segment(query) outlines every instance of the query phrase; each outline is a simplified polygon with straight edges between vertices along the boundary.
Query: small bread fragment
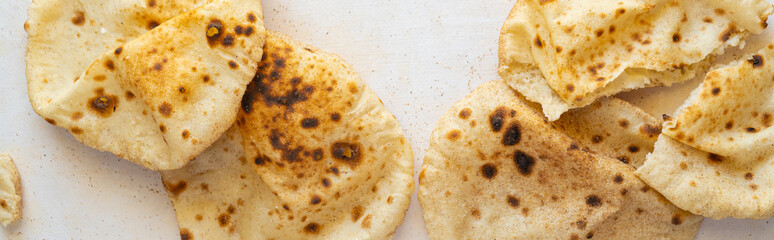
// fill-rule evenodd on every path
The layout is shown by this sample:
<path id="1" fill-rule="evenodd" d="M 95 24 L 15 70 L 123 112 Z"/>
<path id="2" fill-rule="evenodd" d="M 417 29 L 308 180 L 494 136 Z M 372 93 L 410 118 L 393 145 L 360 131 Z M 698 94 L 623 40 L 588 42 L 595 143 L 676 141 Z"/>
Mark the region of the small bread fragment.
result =
<path id="1" fill-rule="evenodd" d="M 22 217 L 21 183 L 20 177 L 16 167 L 11 157 L 7 154 L 0 154 L 0 222 L 4 227 L 18 220 Z"/>
<path id="2" fill-rule="evenodd" d="M 763 219 L 774 216 L 774 130 L 772 126 L 774 110 L 774 70 L 771 66 L 774 61 L 774 44 L 770 44 L 760 51 L 707 74 L 704 81 L 678 111 L 676 116 L 664 123 L 664 134 L 659 138 L 654 151 L 638 172 L 640 177 L 678 206 L 694 213 L 717 219 L 729 217 L 740 218 Z"/>
<path id="3" fill-rule="evenodd" d="M 637 168 L 643 165 L 647 154 L 652 151 L 657 138 L 661 133 L 661 120 L 618 98 L 603 98 L 596 102 L 583 108 L 570 110 L 558 120 L 554 122 L 562 131 L 584 146 L 597 153 L 613 158 Z"/>
<path id="4" fill-rule="evenodd" d="M 646 235 L 650 239 L 694 239 L 703 218 L 677 208 L 634 175 L 634 168 L 606 155 L 616 156 L 615 144 L 603 141 L 592 147 L 599 149 L 598 154 L 561 132 L 561 128 L 572 128 L 591 121 L 587 119 L 566 120 L 569 124 L 559 127 L 547 121 L 539 110 L 533 107 L 501 80 L 485 83 L 451 108 L 442 118 L 433 132 L 420 177 L 419 199 L 431 239 L 498 239 L 504 237 L 518 239 L 639 239 Z M 617 122 L 602 122 L 600 126 L 609 127 L 611 135 L 619 134 Z M 612 100 L 606 104 L 627 111 L 635 108 Z M 638 111 L 623 114 L 626 118 L 637 119 Z M 584 111 L 591 113 L 608 110 L 596 107 Z M 610 136 L 611 139 L 625 139 L 630 133 L 626 132 L 621 136 Z M 632 158 L 640 158 L 645 156 L 638 154 Z"/>
<path id="5" fill-rule="evenodd" d="M 500 61 L 499 70 L 500 76 L 529 100 L 540 103 L 546 116 L 552 122 L 567 110 L 588 105 L 599 98 L 634 89 L 653 86 L 667 86 L 690 79 L 709 68 L 715 55 L 722 53 L 729 47 L 738 46 L 750 35 L 762 32 L 766 27 L 766 20 L 774 10 L 771 4 L 764 0 L 732 1 L 651 0 L 647 1 L 623 0 L 578 1 L 570 0 L 523 0 L 515 4 L 501 31 L 499 54 Z"/>

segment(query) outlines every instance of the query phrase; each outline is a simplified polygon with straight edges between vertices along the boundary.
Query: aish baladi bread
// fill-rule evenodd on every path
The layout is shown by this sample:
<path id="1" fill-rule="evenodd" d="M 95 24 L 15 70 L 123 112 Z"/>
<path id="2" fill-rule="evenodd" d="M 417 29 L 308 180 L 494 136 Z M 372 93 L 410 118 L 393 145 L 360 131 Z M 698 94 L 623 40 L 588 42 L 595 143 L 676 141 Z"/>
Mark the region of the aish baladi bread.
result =
<path id="1" fill-rule="evenodd" d="M 637 171 L 641 178 L 682 208 L 695 213 L 716 219 L 728 217 L 762 219 L 774 216 L 774 131 L 772 127 L 774 110 L 774 70 L 771 66 L 774 61 L 774 45 L 769 45 L 757 53 L 708 73 L 704 81 L 678 111 L 674 119 L 669 119 L 664 125 L 664 134 L 659 139 L 654 150 L 643 167 Z"/>
<path id="2" fill-rule="evenodd" d="M 4 227 L 11 223 L 20 219 L 22 215 L 21 182 L 20 176 L 12 159 L 8 154 L 0 154 L 0 222 Z"/>
<path id="3" fill-rule="evenodd" d="M 401 130 L 397 120 L 387 111 L 373 91 L 368 88 L 343 60 L 336 56 L 297 42 L 275 32 L 269 32 L 264 50 L 265 54 L 256 76 L 245 95 L 237 125 L 218 142 L 183 169 L 161 173 L 175 207 L 182 235 L 198 239 L 385 239 L 391 237 L 405 215 L 413 188 L 413 153 Z"/>
<path id="4" fill-rule="evenodd" d="M 102 151 L 108 151 L 150 169 L 173 169 L 181 167 L 215 141 L 235 120 L 242 94 L 255 72 L 265 37 L 260 0 L 217 0 L 195 8 L 203 1 L 162 1 L 107 3 L 97 2 L 86 4 L 70 1 L 35 1 L 30 10 L 30 18 L 25 26 L 29 35 L 27 58 L 28 91 L 34 110 L 50 123 L 67 129 L 81 142 Z M 144 10 L 123 11 L 140 7 Z M 145 34 L 146 28 L 154 28 Z"/>
<path id="5" fill-rule="evenodd" d="M 609 142 L 601 142 L 595 146 L 584 147 L 550 124 L 537 109 L 530 107 L 504 81 L 494 81 L 485 84 L 454 106 L 444 115 L 433 133 L 420 178 L 419 198 L 431 239 L 493 239 L 505 236 L 517 239 L 636 239 L 646 235 L 651 239 L 694 239 L 702 218 L 679 209 L 670 203 L 635 177 L 633 168 L 603 154 L 595 154 L 591 147 L 602 149 L 616 147 Z M 610 134 L 618 134 L 616 122 L 611 128 Z M 607 136 L 612 139 L 625 137 Z"/>
<path id="6" fill-rule="evenodd" d="M 232 127 L 223 136 L 200 155 L 183 168 L 169 171 L 161 171 L 162 180 L 174 207 L 182 239 L 240 239 L 240 232 L 236 231 L 236 222 L 243 221 L 241 216 L 246 202 L 251 201 L 262 201 L 260 197 L 267 198 L 272 195 L 265 183 L 261 182 L 250 166 L 250 162 L 244 157 L 241 135 L 236 127 Z"/>
<path id="7" fill-rule="evenodd" d="M 585 106 L 604 96 L 609 96 L 623 91 L 652 86 L 669 85 L 690 79 L 708 69 L 715 55 L 723 53 L 726 48 L 741 45 L 747 36 L 759 33 L 766 28 L 766 19 L 774 10 L 766 0 L 736 1 L 704 0 L 691 1 L 657 0 L 651 1 L 617 0 L 584 1 L 562 0 L 519 0 L 504 23 L 500 38 L 499 56 L 500 60 L 499 73 L 506 82 L 530 100 L 541 104 L 545 115 L 553 122 L 569 109 Z"/>

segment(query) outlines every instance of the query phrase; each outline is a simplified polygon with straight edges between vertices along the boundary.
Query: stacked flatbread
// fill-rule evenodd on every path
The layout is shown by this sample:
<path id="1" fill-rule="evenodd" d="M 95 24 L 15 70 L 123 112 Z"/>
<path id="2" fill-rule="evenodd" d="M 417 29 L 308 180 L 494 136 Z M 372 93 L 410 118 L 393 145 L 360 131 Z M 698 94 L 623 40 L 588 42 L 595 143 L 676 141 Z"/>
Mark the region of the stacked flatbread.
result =
<path id="1" fill-rule="evenodd" d="M 258 72 L 250 84 L 243 100 L 237 125 L 208 150 L 183 169 L 162 173 L 164 182 L 175 207 L 182 235 L 190 239 L 386 239 L 391 237 L 405 215 L 413 188 L 413 154 L 395 118 L 385 108 L 373 91 L 369 89 L 343 60 L 336 56 L 297 42 L 275 32 L 269 32 Z"/>
<path id="2" fill-rule="evenodd" d="M 81 142 L 96 149 L 108 151 L 148 168 L 162 170 L 163 181 L 176 210 L 182 239 L 340 239 L 349 238 L 382 239 L 390 238 L 405 215 L 413 188 L 413 153 L 395 117 L 386 110 L 381 101 L 339 57 L 294 41 L 278 33 L 265 33 L 259 0 L 173 0 L 98 2 L 88 3 L 59 0 L 36 0 L 30 9 L 30 18 L 25 26 L 30 36 L 27 59 L 29 95 L 35 111 L 50 123 L 67 129 Z"/>
<path id="3" fill-rule="evenodd" d="M 20 219 L 22 215 L 21 184 L 21 180 L 17 169 L 11 157 L 7 154 L 0 154 L 0 224 L 6 226 Z"/>
<path id="4" fill-rule="evenodd" d="M 711 67 L 713 56 L 721 53 L 729 47 L 742 45 L 745 38 L 765 30 L 767 18 L 774 10 L 766 0 L 734 1 L 708 0 L 649 0 L 645 1 L 625 0 L 574 1 L 570 0 L 524 0 L 516 3 L 502 29 L 499 52 L 500 62 L 499 73 L 506 82 L 529 100 L 541 104 L 545 115 L 552 121 L 558 119 L 567 110 L 589 105 L 599 98 L 628 90 L 653 86 L 669 85 L 687 80 Z"/>
<path id="5" fill-rule="evenodd" d="M 659 138 L 654 152 L 648 156 L 648 160 L 638 172 L 643 179 L 680 207 L 695 213 L 714 218 L 728 217 L 762 219 L 774 216 L 774 130 L 772 126 L 774 110 L 774 70 L 771 66 L 774 61 L 774 43 L 750 56 L 708 73 L 702 85 L 695 90 L 674 118 L 665 123 L 664 135 Z"/>
<path id="6" fill-rule="evenodd" d="M 30 16 L 25 26 L 29 35 L 27 55 L 27 74 L 30 99 L 35 111 L 50 123 L 68 129 L 76 139 L 91 147 L 113 153 L 150 169 L 179 169 L 215 141 L 235 120 L 241 97 L 254 74 L 257 63 L 261 58 L 265 35 L 260 0 L 166 1 L 115 1 L 82 3 L 78 1 L 54 0 L 35 0 L 30 9 Z"/>
<path id="7" fill-rule="evenodd" d="M 543 113 L 566 133 L 595 152 L 613 157 L 637 167 L 639 176 L 677 206 L 696 214 L 714 218 L 728 217 L 761 219 L 774 216 L 774 169 L 769 168 L 774 160 L 774 132 L 771 128 L 774 102 L 772 98 L 774 70 L 769 65 L 774 55 L 774 45 L 768 45 L 758 52 L 724 65 L 714 60 L 718 55 L 725 59 L 736 58 L 736 54 L 720 55 L 735 46 L 743 47 L 747 38 L 763 31 L 767 26 L 766 21 L 774 10 L 771 4 L 764 0 L 734 1 L 696 0 L 609 1 L 527 0 L 516 3 L 503 27 L 500 38 L 500 76 L 527 99 L 540 105 Z M 706 74 L 705 80 L 678 111 L 675 118 L 666 117 L 662 128 L 656 119 L 642 117 L 609 99 L 597 100 L 623 91 L 652 86 L 666 86 Z M 612 144 L 605 148 L 593 148 L 601 144 Z M 567 111 L 592 104 L 587 109 Z M 653 147 L 652 139 L 658 136 L 658 141 Z M 566 111 L 567 117 L 559 118 Z"/>
<path id="8" fill-rule="evenodd" d="M 571 113 L 556 125 L 549 123 L 536 108 L 530 106 L 514 91 L 502 81 L 493 81 L 483 85 L 453 107 L 444 115 L 433 133 L 420 178 L 419 198 L 431 239 L 492 239 L 505 237 L 520 239 L 635 239 L 644 236 L 654 239 L 694 239 L 702 218 L 677 208 L 634 176 L 634 168 L 612 158 L 621 155 L 619 145 L 641 147 L 645 149 L 655 141 L 655 135 L 638 132 L 659 123 L 655 119 L 617 99 L 606 100 L 597 105 Z M 642 163 L 643 154 L 625 154 L 629 163 Z M 629 122 L 625 128 L 635 131 L 619 131 L 622 121 Z M 603 116 L 610 116 L 617 121 L 596 121 Z M 598 132 L 583 130 L 594 127 L 604 128 Z M 571 132 L 570 137 L 559 130 Z M 619 114 L 611 109 L 625 112 Z"/>

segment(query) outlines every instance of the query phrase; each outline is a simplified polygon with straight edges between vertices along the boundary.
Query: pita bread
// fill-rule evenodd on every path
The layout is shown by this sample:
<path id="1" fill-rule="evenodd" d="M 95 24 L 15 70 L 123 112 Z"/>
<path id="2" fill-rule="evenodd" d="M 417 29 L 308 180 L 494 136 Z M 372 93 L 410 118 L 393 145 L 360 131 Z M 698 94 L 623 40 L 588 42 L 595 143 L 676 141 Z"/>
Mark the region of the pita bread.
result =
<path id="1" fill-rule="evenodd" d="M 613 158 L 637 168 L 642 166 L 648 153 L 652 152 L 656 139 L 660 135 L 662 122 L 657 118 L 650 115 L 622 100 L 615 98 L 604 98 L 584 108 L 570 110 L 558 120 L 555 123 L 561 130 L 582 145 L 599 154 Z"/>
<path id="2" fill-rule="evenodd" d="M 402 220 L 408 207 L 413 189 L 413 154 L 396 120 L 383 106 L 372 90 L 367 87 L 343 60 L 336 56 L 294 41 L 281 34 L 268 32 L 264 58 L 243 102 L 238 128 L 231 130 L 208 150 L 183 169 L 162 173 L 163 179 L 177 212 L 181 233 L 194 239 L 383 239 L 390 238 Z M 338 150 L 342 142 L 359 145 L 348 151 Z M 239 144 L 240 131 L 246 151 Z"/>
<path id="3" fill-rule="evenodd" d="M 33 0 L 29 8 L 29 17 L 24 27 L 29 35 L 27 49 L 27 73 L 29 94 L 33 109 L 37 110 L 47 105 L 65 89 L 69 89 L 93 63 L 105 53 L 114 50 L 170 19 L 204 4 L 206 0 L 152 0 L 91 1 L 51 0 Z"/>
<path id="4" fill-rule="evenodd" d="M 741 1 L 653 0 L 648 1 L 618 0 L 587 1 L 557 0 L 548 1 L 527 0 L 517 2 L 505 23 L 501 33 L 499 54 L 500 58 L 499 73 L 508 83 L 530 100 L 540 103 L 546 116 L 553 121 L 569 109 L 585 106 L 604 96 L 609 96 L 623 91 L 651 86 L 669 85 L 690 79 L 709 68 L 714 55 L 721 54 L 727 47 L 740 45 L 748 35 L 760 33 L 766 26 L 766 20 L 774 10 L 766 0 Z"/>
<path id="5" fill-rule="evenodd" d="M 281 229 L 263 227 L 268 220 L 263 218 L 248 222 L 247 229 L 267 229 L 245 237 L 251 240 L 298 233 L 300 238 L 389 238 L 402 221 L 413 191 L 413 153 L 395 117 L 387 111 L 379 98 L 340 57 L 294 41 L 281 34 L 270 34 L 264 59 L 259 65 L 256 77 L 250 84 L 243 100 L 238 123 L 243 134 L 243 143 L 248 159 L 252 161 L 254 170 L 284 204 L 283 208 L 272 208 L 275 212 L 273 220 L 282 224 Z"/>
<path id="6" fill-rule="evenodd" d="M 774 69 L 767 66 L 774 61 L 774 45 L 770 45 L 756 54 L 709 73 L 702 84 L 678 111 L 677 117 L 666 122 L 664 126 L 664 137 L 660 137 L 653 153 L 648 156 L 648 160 L 638 172 L 643 179 L 683 209 L 715 219 L 728 217 L 762 219 L 774 216 L 774 172 L 774 156 L 772 148 L 774 131 L 771 127 L 771 116 L 774 112 L 774 82 Z"/>
<path id="7" fill-rule="evenodd" d="M 51 91 L 35 87 L 46 84 L 47 77 L 37 75 L 37 66 L 45 66 L 49 60 L 38 62 L 41 44 L 33 44 L 28 53 L 28 80 L 33 101 L 45 99 L 35 105 L 35 111 L 51 123 L 69 130 L 81 142 L 102 151 L 108 151 L 150 169 L 179 169 L 215 141 L 235 120 L 242 94 L 255 72 L 255 67 L 260 59 L 265 38 L 260 1 L 247 0 L 231 1 L 219 0 L 202 6 L 171 19 L 129 42 L 103 54 L 76 81 L 65 84 L 62 79 L 52 82 L 56 88 Z M 38 38 L 41 29 L 33 26 L 31 18 L 30 38 Z M 56 76 L 56 72 L 43 72 L 49 74 Z"/>
<path id="8" fill-rule="evenodd" d="M 162 180 L 175 209 L 182 239 L 242 239 L 236 229 L 236 221 L 242 221 L 241 215 L 244 211 L 245 202 L 255 201 L 255 197 L 269 198 L 272 194 L 266 185 L 256 176 L 245 157 L 241 142 L 241 136 L 237 127 L 232 127 L 223 136 L 200 155 L 182 169 L 167 171 L 161 171 Z"/>
<path id="9" fill-rule="evenodd" d="M 708 73 L 702 84 L 679 110 L 675 119 L 666 122 L 664 132 L 667 135 L 683 143 L 703 151 L 710 152 L 723 156 L 733 157 L 743 161 L 748 160 L 756 162 L 766 157 L 774 155 L 774 128 L 770 128 L 774 122 L 774 83 L 772 79 L 774 75 L 774 68 L 767 65 L 774 64 L 774 44 L 770 44 L 759 52 L 724 67 Z"/>
<path id="10" fill-rule="evenodd" d="M 631 239 L 646 236 L 655 239 L 694 239 L 702 218 L 676 208 L 634 176 L 633 168 L 606 156 L 591 153 L 554 127 L 535 109 L 530 107 L 502 81 L 494 81 L 482 85 L 443 116 L 433 133 L 420 178 L 419 198 L 431 239 L 492 239 L 505 237 L 517 239 Z"/>
<path id="11" fill-rule="evenodd" d="M 13 222 L 19 220 L 22 216 L 21 185 L 21 180 L 16 167 L 11 157 L 6 154 L 0 154 L 0 222 L 3 226 L 7 226 Z"/>
<path id="12" fill-rule="evenodd" d="M 729 217 L 740 218 L 763 219 L 774 216 L 774 192 L 770 187 L 774 182 L 774 175 L 771 170 L 771 157 L 763 162 L 752 165 L 739 164 L 735 159 L 723 157 L 698 150 L 662 134 L 658 139 L 653 153 L 649 155 L 644 165 L 636 171 L 640 178 L 675 204 L 681 208 L 703 216 L 718 219 Z"/>

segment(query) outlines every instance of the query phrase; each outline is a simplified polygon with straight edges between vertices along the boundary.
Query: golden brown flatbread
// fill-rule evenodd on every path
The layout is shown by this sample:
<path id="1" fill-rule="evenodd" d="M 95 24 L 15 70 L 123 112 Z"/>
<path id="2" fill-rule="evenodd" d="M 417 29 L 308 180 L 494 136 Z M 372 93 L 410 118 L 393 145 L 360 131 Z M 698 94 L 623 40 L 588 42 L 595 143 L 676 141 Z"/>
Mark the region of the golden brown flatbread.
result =
<path id="1" fill-rule="evenodd" d="M 368 88 L 343 60 L 334 55 L 292 40 L 277 32 L 269 32 L 264 50 L 265 55 L 243 101 L 238 126 L 234 128 L 184 169 L 162 173 L 163 179 L 175 207 L 182 235 L 196 239 L 389 239 L 402 222 L 413 191 L 413 153 L 396 120 L 384 107 L 373 91 Z"/>
<path id="2" fill-rule="evenodd" d="M 481 86 L 467 97 L 453 106 L 442 118 L 433 133 L 420 176 L 419 198 L 431 239 L 493 239 L 505 236 L 517 239 L 635 239 L 644 236 L 655 239 L 693 239 L 699 228 L 702 218 L 677 208 L 634 176 L 633 168 L 603 154 L 596 154 L 560 131 L 502 81 L 492 81 Z M 600 142 L 596 147 L 607 146 L 609 142 Z M 601 108 L 592 108 L 587 111 L 595 112 Z M 610 134 L 619 134 L 611 129 Z"/>
<path id="3" fill-rule="evenodd" d="M 108 151 L 150 169 L 179 169 L 215 141 L 235 120 L 242 94 L 254 75 L 256 66 L 261 57 L 265 38 L 260 1 L 248 0 L 225 1 L 215 0 L 163 22 L 143 35 L 136 34 L 139 22 L 127 20 L 126 25 L 114 26 L 120 20 L 102 20 L 113 17 L 94 13 L 93 7 L 112 4 L 83 4 L 79 2 L 41 1 L 33 5 L 28 22 L 30 39 L 27 56 L 29 90 L 34 109 L 50 123 L 67 129 L 81 142 L 102 151 Z M 79 28 L 81 24 L 93 30 L 99 25 L 112 31 L 129 31 L 113 33 L 94 48 L 102 49 L 106 46 L 115 47 L 94 58 L 89 68 L 82 68 L 81 62 L 86 60 L 78 57 L 75 63 L 52 67 L 52 61 L 63 61 L 65 54 L 78 54 L 73 47 L 47 42 L 63 35 L 57 31 Z M 46 24 L 53 22 L 60 26 L 65 19 L 57 9 L 84 9 L 83 5 L 89 5 L 89 15 L 83 10 L 77 10 L 71 26 L 61 29 L 50 29 Z M 182 1 L 181 5 L 160 1 L 147 8 L 175 8 L 181 10 L 195 3 Z M 151 17 L 163 15 L 154 10 L 139 11 Z M 84 47 L 92 40 L 85 39 L 75 42 Z M 94 33 L 83 30 L 84 37 L 94 37 Z M 113 42 L 127 41 L 122 45 L 115 46 Z M 174 10 L 158 10 L 165 13 L 178 12 Z M 119 9 L 128 6 L 116 4 Z M 80 28 L 75 34 L 82 34 Z M 67 77 L 77 73 L 77 77 Z M 122 17 L 135 17 L 121 14 Z"/>
<path id="4" fill-rule="evenodd" d="M 392 235 L 403 219 L 413 187 L 413 153 L 395 117 L 388 112 L 378 97 L 340 57 L 294 41 L 281 34 L 269 34 L 264 59 L 259 65 L 256 77 L 250 84 L 243 100 L 238 125 L 243 134 L 243 142 L 248 160 L 253 162 L 254 171 L 284 203 L 283 209 L 277 209 L 274 216 L 285 227 L 277 231 L 258 232 L 245 238 L 262 238 L 266 236 L 283 236 L 289 232 L 311 238 L 386 238 Z M 250 228 L 258 228 L 257 221 L 250 221 Z"/>
<path id="5" fill-rule="evenodd" d="M 552 121 L 568 110 L 588 105 L 598 98 L 628 90 L 652 86 L 669 85 L 690 79 L 709 68 L 714 55 L 721 53 L 727 48 L 740 45 L 748 35 L 760 33 L 766 26 L 766 20 L 774 10 L 766 0 L 738 1 L 709 0 L 705 1 L 676 0 L 652 0 L 646 1 L 624 0 L 577 1 L 569 0 L 524 0 L 516 3 L 504 25 L 501 33 L 499 54 L 500 60 L 499 72 L 502 78 L 529 100 L 540 103 L 546 116 Z"/>
<path id="6" fill-rule="evenodd" d="M 162 180 L 174 207 L 182 239 L 242 239 L 236 228 L 238 221 L 243 221 L 241 216 L 245 210 L 245 203 L 252 201 L 259 201 L 268 207 L 272 204 L 278 204 L 271 192 L 252 170 L 250 163 L 244 156 L 244 151 L 241 144 L 241 135 L 237 127 L 232 127 L 223 136 L 200 155 L 183 168 L 169 171 L 161 171 Z"/>
<path id="7" fill-rule="evenodd" d="M 695 213 L 716 219 L 728 217 L 762 219 L 774 216 L 774 159 L 772 117 L 774 113 L 774 70 L 771 66 L 774 61 L 774 44 L 770 44 L 758 52 L 709 73 L 702 84 L 678 111 L 674 119 L 669 119 L 664 125 L 664 136 L 660 137 L 655 149 L 638 173 L 644 180 L 680 207 Z"/>

